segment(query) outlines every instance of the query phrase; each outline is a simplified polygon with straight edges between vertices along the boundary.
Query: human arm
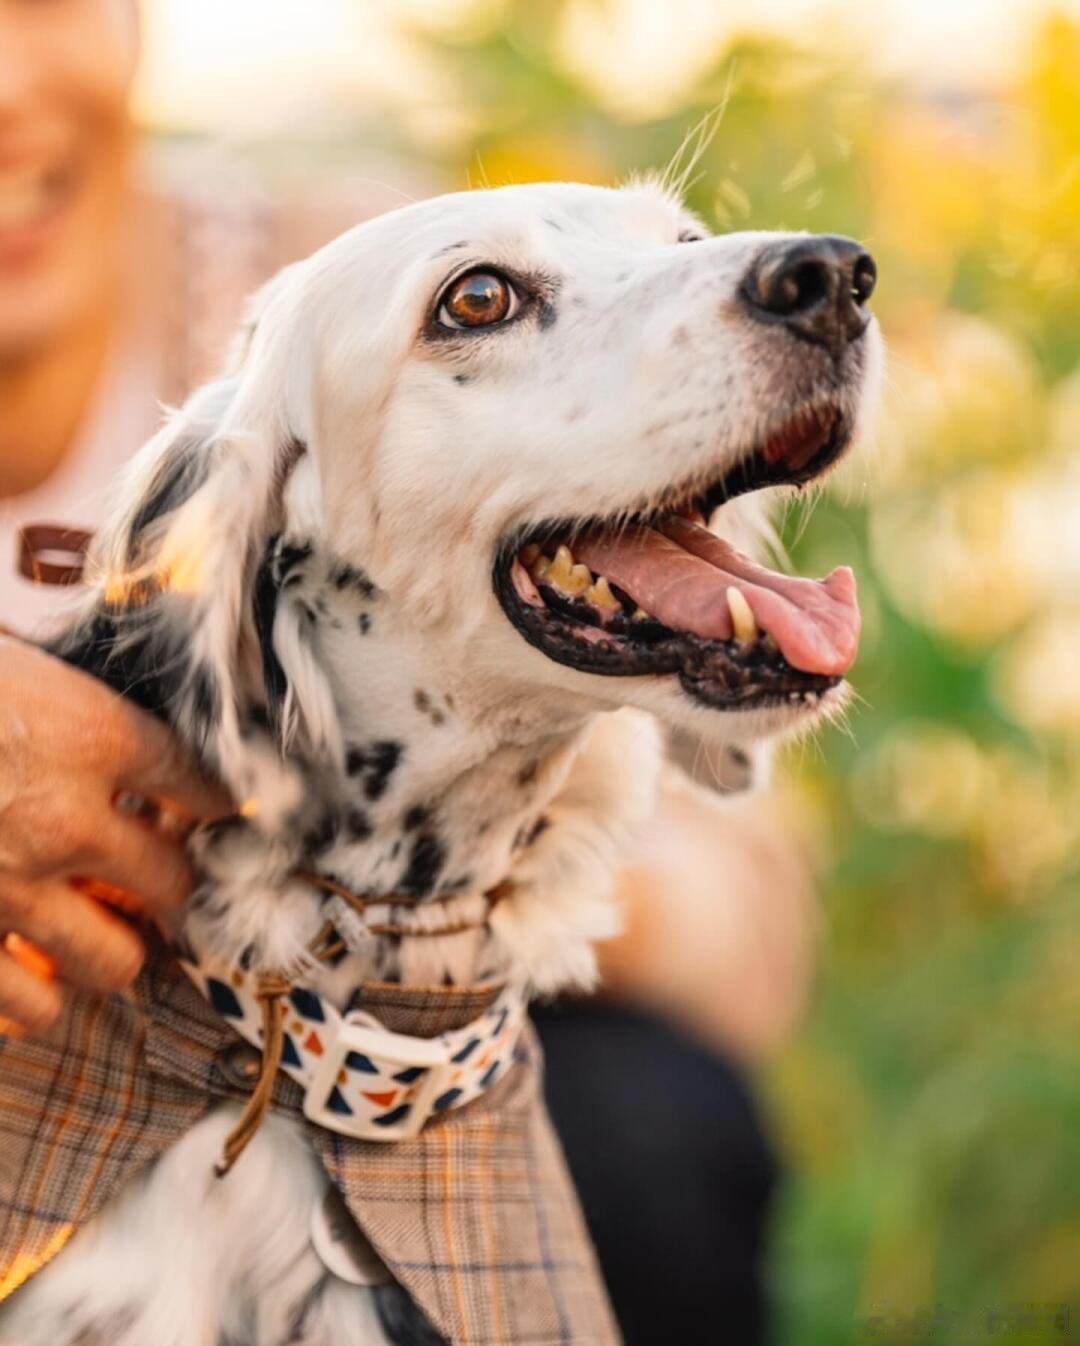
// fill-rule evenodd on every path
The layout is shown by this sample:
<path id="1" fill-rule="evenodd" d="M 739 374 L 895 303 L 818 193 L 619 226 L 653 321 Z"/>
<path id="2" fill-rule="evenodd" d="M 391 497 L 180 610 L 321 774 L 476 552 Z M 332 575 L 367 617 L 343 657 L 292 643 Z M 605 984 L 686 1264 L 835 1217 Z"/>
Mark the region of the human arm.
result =
<path id="1" fill-rule="evenodd" d="M 0 635 L 0 1017 L 30 1033 L 44 1031 L 60 1013 L 62 985 L 106 993 L 124 987 L 135 978 L 145 955 L 141 938 L 117 906 L 134 915 L 160 917 L 179 907 L 193 879 L 183 844 L 184 823 L 230 814 L 233 806 L 223 789 L 205 781 L 166 728 L 96 681 L 34 647 Z M 127 798 L 153 801 L 163 806 L 156 819 L 116 806 Z M 115 906 L 89 894 L 113 894 Z M 26 942 L 47 959 L 28 953 Z"/>

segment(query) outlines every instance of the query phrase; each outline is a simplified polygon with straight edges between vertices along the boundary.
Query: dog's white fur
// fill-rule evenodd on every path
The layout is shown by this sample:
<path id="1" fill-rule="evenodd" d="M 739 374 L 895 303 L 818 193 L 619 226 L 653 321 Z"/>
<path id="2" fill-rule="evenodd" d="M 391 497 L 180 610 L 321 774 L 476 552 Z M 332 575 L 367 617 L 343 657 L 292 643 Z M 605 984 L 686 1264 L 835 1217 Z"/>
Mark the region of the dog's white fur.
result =
<path id="1" fill-rule="evenodd" d="M 310 888 L 289 878 L 319 806 L 353 818 L 321 850 L 318 866 L 369 895 L 399 891 L 410 858 L 445 898 L 408 919 L 449 923 L 475 911 L 479 895 L 512 873 L 516 893 L 496 909 L 489 929 L 403 942 L 395 972 L 406 982 L 516 975 L 544 991 L 593 980 L 592 940 L 612 932 L 611 875 L 635 825 L 650 809 L 662 751 L 654 716 L 717 751 L 802 728 L 814 716 L 804 708 L 725 714 L 692 703 L 673 677 L 603 678 L 553 662 L 523 641 L 492 593 L 492 560 L 502 541 L 545 519 L 624 515 L 688 483 L 706 483 L 797 407 L 827 395 L 856 420 L 877 371 L 877 332 L 867 332 L 856 364 L 838 373 L 814 349 L 751 323 L 734 302 L 737 286 L 768 234 L 712 238 L 665 192 L 645 184 L 617 191 L 552 184 L 438 198 L 364 224 L 276 278 L 259 297 L 227 374 L 195 395 L 139 455 L 124 482 L 119 513 L 98 554 L 94 604 L 123 598 L 128 612 L 109 631 L 115 655 L 169 678 L 168 713 L 178 729 L 231 786 L 253 825 L 203 839 L 199 858 L 208 877 L 184 932 L 197 945 L 300 976 L 341 1000 L 359 979 L 387 971 L 380 942 L 354 929 L 348 959 L 331 974 L 310 967 L 303 951 L 325 917 Z M 278 1345 L 320 1271 L 306 1232 L 326 1180 L 297 1132 L 279 1119 L 267 1124 L 224 1183 L 211 1170 L 235 1111 L 224 1107 L 180 1140 L 0 1312 L 0 1342 L 28 1346 L 108 1339 L 112 1346 Z M 461 340 L 432 337 L 430 311 L 449 276 L 482 262 L 527 276 L 544 301 L 527 319 Z M 270 639 L 286 688 L 267 729 L 244 720 L 264 697 L 265 657 L 250 611 L 256 573 L 270 536 L 306 552 L 275 590 Z M 338 1283 L 311 1304 L 300 1339 L 312 1346 L 362 1346 L 383 1340 L 367 1291 Z M 744 544 L 760 529 L 751 508 L 740 501 L 721 510 L 720 531 Z M 428 851 L 415 855 L 417 830 L 428 834 Z"/>

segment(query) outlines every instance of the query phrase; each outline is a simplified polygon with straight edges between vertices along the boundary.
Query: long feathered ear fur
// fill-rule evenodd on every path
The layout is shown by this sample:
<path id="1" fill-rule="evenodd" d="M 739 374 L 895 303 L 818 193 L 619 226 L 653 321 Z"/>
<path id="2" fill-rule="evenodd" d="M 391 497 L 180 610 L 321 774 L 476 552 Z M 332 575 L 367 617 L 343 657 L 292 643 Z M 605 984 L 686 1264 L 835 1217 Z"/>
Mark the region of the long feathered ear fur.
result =
<path id="1" fill-rule="evenodd" d="M 270 829 L 297 803 L 301 784 L 284 760 L 287 750 L 303 756 L 332 752 L 337 741 L 329 692 L 282 598 L 281 538 L 289 526 L 286 488 L 292 475 L 305 479 L 304 512 L 317 508 L 317 474 L 310 460 L 297 470 L 306 453 L 282 406 L 285 380 L 274 378 L 274 349 L 259 349 L 258 332 L 249 331 L 240 369 L 198 391 L 138 453 L 120 483 L 118 509 L 96 540 L 88 562 L 89 593 L 80 618 L 53 643 L 54 650 L 169 722 L 241 802 L 253 801 L 259 819 Z"/>

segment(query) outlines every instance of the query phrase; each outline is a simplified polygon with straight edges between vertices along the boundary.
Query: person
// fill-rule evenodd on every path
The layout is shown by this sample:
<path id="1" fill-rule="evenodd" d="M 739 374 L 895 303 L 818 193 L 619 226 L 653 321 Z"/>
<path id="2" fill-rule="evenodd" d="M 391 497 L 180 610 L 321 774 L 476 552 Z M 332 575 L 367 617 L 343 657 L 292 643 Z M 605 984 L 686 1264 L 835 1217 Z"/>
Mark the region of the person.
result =
<path id="1" fill-rule="evenodd" d="M 61 0 L 47 6 L 0 0 L 0 626 L 26 637 L 61 618 L 66 591 L 34 582 L 44 565 L 65 572 L 63 554 L 43 561 L 28 539 L 60 549 L 95 527 L 110 478 L 155 426 L 160 402 L 175 403 L 214 367 L 247 293 L 283 264 L 390 202 L 378 193 L 325 194 L 318 209 L 221 176 L 160 188 L 139 155 L 127 101 L 139 46 L 134 0 Z M 757 804 L 735 817 L 691 786 L 671 784 L 640 862 L 622 881 L 631 929 L 605 956 L 608 996 L 596 1005 L 574 1002 L 537 1015 L 548 1058 L 548 1094 L 628 1343 L 669 1341 L 675 1323 L 704 1340 L 721 1320 L 748 1346 L 765 1334 L 760 1262 L 775 1164 L 741 1066 L 784 1035 L 806 992 L 810 898 L 805 868 L 792 860 L 783 825 Z M 134 982 L 146 951 L 136 921 L 161 918 L 184 902 L 193 879 L 182 838 L 193 823 L 226 815 L 233 806 L 155 720 L 11 633 L 0 646 L 0 1032 L 41 1034 L 57 1023 L 67 988 L 111 994 Z M 156 802 L 157 810 L 125 808 L 132 796 Z"/>

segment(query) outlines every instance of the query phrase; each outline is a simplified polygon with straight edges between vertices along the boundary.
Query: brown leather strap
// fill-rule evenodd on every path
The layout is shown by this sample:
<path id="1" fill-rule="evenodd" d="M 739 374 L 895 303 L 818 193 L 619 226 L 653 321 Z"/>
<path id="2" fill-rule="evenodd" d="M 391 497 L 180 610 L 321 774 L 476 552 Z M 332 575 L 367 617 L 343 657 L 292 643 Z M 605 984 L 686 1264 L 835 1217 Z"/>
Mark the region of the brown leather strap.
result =
<path id="1" fill-rule="evenodd" d="M 58 525 L 28 524 L 19 531 L 18 572 L 38 585 L 69 586 L 79 583 L 83 575 L 86 551 L 94 535 L 86 530 Z"/>

